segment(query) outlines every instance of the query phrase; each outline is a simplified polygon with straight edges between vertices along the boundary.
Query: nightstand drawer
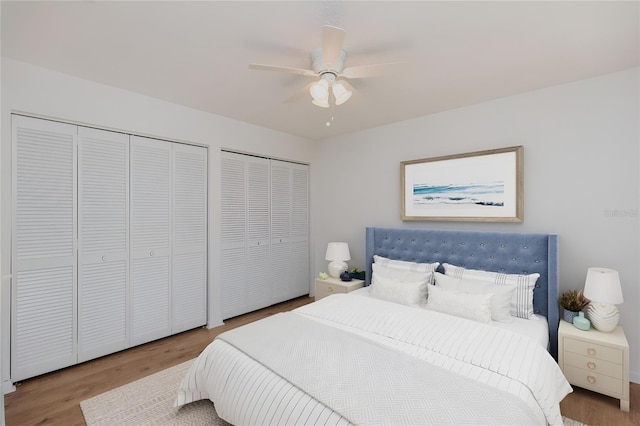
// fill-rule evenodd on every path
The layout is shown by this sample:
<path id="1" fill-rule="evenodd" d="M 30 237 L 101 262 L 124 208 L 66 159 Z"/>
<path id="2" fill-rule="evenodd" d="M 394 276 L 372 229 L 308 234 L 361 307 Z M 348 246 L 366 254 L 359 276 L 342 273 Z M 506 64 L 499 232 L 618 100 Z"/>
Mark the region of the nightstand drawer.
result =
<path id="1" fill-rule="evenodd" d="M 347 287 L 333 284 L 324 282 L 317 282 L 316 285 L 316 296 L 315 294 L 316 299 L 319 299 L 335 293 L 347 293 Z"/>
<path id="2" fill-rule="evenodd" d="M 315 300 L 318 300 L 329 295 L 339 293 L 348 293 L 364 286 L 364 281 L 355 279 L 345 282 L 335 278 L 330 278 L 322 279 L 318 278 L 315 282 Z"/>
<path id="3" fill-rule="evenodd" d="M 565 365 L 563 371 L 568 381 L 572 384 L 597 392 L 620 398 L 623 394 L 623 380 L 614 378 L 568 365 Z"/>
<path id="4" fill-rule="evenodd" d="M 623 361 L 623 351 L 620 349 L 614 348 L 592 343 L 587 341 L 576 340 L 571 338 L 564 338 L 564 351 L 571 352 L 598 359 L 603 360 L 622 365 Z"/>
<path id="5" fill-rule="evenodd" d="M 583 370 L 587 373 L 596 373 L 622 380 L 623 376 L 623 366 L 620 364 L 610 362 L 600 359 L 586 356 L 571 352 L 565 352 L 564 357 L 564 362 L 566 366 L 571 366 Z"/>

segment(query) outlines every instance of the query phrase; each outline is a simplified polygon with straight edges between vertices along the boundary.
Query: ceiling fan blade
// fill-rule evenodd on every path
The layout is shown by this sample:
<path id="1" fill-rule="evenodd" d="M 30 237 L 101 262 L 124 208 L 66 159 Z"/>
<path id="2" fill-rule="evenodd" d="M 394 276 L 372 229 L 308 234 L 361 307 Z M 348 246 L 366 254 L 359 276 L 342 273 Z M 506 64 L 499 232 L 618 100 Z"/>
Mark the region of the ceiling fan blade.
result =
<path id="1" fill-rule="evenodd" d="M 354 92 L 356 91 L 352 85 L 346 80 L 336 80 L 339 82 L 343 84 L 346 89 L 352 92 Z"/>
<path id="2" fill-rule="evenodd" d="M 352 78 L 362 78 L 373 77 L 390 73 L 396 71 L 401 67 L 407 64 L 407 62 L 393 62 L 389 63 L 385 63 L 349 67 L 345 68 L 337 77 Z"/>
<path id="3" fill-rule="evenodd" d="M 275 71 L 279 72 L 283 72 L 302 75 L 316 77 L 317 73 L 311 70 L 289 67 L 279 66 L 260 64 L 249 64 L 249 68 L 259 70 Z"/>
<path id="4" fill-rule="evenodd" d="M 325 70 L 335 70 L 339 62 L 345 35 L 345 31 L 341 28 L 325 25 L 323 29 L 322 58 L 322 68 Z"/>

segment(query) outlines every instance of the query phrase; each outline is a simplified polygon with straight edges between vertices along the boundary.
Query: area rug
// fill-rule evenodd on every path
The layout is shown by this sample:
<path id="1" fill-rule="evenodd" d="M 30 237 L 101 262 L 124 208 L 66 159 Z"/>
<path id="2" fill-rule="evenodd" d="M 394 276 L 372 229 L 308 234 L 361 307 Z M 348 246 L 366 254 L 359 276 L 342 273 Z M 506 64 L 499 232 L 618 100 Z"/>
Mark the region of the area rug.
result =
<path id="1" fill-rule="evenodd" d="M 177 388 L 194 360 L 190 360 L 81 402 L 80 406 L 88 426 L 106 426 L 181 425 L 229 425 L 218 417 L 211 401 L 203 400 L 189 404 L 176 411 L 173 406 Z"/>
<path id="2" fill-rule="evenodd" d="M 176 390 L 191 364 L 193 360 L 188 361 L 81 402 L 80 406 L 88 426 L 125 426 L 161 425 L 184 426 L 217 425 L 229 425 L 225 421 L 219 418 L 216 413 L 212 402 L 208 400 L 199 401 L 187 405 L 176 411 L 173 406 Z M 577 421 L 563 417 L 565 426 L 587 426 Z"/>

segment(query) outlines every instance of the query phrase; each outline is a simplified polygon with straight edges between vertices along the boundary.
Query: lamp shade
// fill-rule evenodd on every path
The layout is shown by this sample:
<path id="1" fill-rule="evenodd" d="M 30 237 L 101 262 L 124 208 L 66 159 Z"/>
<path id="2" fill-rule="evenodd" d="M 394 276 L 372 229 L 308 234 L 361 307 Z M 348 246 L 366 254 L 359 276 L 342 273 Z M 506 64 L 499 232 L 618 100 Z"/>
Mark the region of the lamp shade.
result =
<path id="1" fill-rule="evenodd" d="M 339 278 L 342 272 L 347 271 L 348 267 L 346 261 L 351 259 L 348 244 L 345 242 L 330 242 L 327 247 L 325 258 L 326 260 L 330 261 L 328 268 L 329 275 L 334 278 Z"/>
<path id="2" fill-rule="evenodd" d="M 326 99 L 314 99 L 312 102 L 314 105 L 325 108 L 329 108 L 328 98 Z"/>
<path id="3" fill-rule="evenodd" d="M 623 296 L 618 272 L 612 269 L 596 267 L 590 267 L 588 270 L 583 293 L 585 297 L 594 302 L 616 305 L 623 303 Z"/>
<path id="4" fill-rule="evenodd" d="M 351 91 L 347 90 L 343 84 L 339 82 L 333 83 L 332 89 L 335 99 L 336 105 L 340 105 L 349 100 L 352 95 Z"/>
<path id="5" fill-rule="evenodd" d="M 310 91 L 311 95 L 315 101 L 327 101 L 329 95 L 328 88 L 329 90 L 329 85 L 327 81 L 323 79 L 311 84 Z"/>
<path id="6" fill-rule="evenodd" d="M 325 259 L 329 261 L 347 261 L 351 259 L 348 244 L 345 242 L 330 242 L 327 247 Z"/>

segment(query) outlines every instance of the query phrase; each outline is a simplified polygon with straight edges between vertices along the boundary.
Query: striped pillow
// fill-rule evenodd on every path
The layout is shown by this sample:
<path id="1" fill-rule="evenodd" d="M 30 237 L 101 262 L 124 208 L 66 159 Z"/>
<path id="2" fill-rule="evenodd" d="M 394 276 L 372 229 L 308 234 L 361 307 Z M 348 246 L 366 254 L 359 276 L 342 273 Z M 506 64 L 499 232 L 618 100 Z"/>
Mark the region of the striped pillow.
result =
<path id="1" fill-rule="evenodd" d="M 445 275 L 453 276 L 459 278 L 471 279 L 493 283 L 499 285 L 516 285 L 516 290 L 513 295 L 511 303 L 511 316 L 527 319 L 536 319 L 533 308 L 533 291 L 536 281 L 541 275 L 537 273 L 527 275 L 519 274 L 509 274 L 469 269 L 445 263 L 444 264 Z"/>

